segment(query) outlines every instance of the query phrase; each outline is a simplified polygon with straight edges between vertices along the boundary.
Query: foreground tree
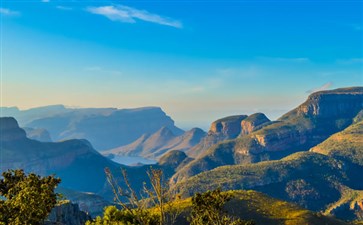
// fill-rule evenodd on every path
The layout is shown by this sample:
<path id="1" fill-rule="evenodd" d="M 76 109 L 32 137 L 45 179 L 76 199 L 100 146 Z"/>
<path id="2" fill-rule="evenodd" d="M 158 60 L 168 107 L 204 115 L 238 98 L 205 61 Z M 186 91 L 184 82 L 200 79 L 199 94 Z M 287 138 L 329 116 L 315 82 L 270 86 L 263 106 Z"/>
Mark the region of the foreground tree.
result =
<path id="1" fill-rule="evenodd" d="M 189 219 L 191 225 L 252 225 L 256 223 L 249 221 L 244 221 L 238 218 L 235 218 L 229 215 L 224 211 L 224 207 L 227 202 L 231 200 L 233 196 L 227 192 L 222 193 L 220 189 L 216 189 L 218 190 L 208 191 L 204 193 L 198 193 L 193 196 L 192 201 L 192 208 L 191 215 Z"/>
<path id="2" fill-rule="evenodd" d="M 47 217 L 51 210 L 55 205 L 57 201 L 57 194 L 53 191 L 60 182 L 60 179 L 53 176 L 41 177 L 32 173 L 26 175 L 23 170 L 10 170 L 2 174 L 3 177 L 0 181 L 0 224 L 12 225 L 23 224 L 29 224 L 34 225 L 41 224 L 43 220 Z"/>

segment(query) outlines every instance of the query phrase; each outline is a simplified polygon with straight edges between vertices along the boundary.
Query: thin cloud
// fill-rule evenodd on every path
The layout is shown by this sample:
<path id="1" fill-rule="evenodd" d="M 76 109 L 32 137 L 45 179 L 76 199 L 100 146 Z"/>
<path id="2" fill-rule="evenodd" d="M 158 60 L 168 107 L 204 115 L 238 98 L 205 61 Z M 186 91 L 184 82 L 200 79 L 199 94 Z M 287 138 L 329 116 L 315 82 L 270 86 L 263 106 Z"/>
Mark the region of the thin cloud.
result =
<path id="1" fill-rule="evenodd" d="M 310 59 L 305 57 L 293 58 L 276 57 L 258 57 L 258 59 L 270 61 L 280 62 L 284 62 L 299 63 L 305 63 L 310 62 Z"/>
<path id="2" fill-rule="evenodd" d="M 352 58 L 350 59 L 342 59 L 336 61 L 338 62 L 336 63 L 345 65 L 358 64 L 363 64 L 363 58 Z"/>
<path id="3" fill-rule="evenodd" d="M 60 6 L 56 6 L 57 9 L 62 10 L 66 10 L 67 11 L 72 10 L 74 9 L 70 7 Z"/>
<path id="4" fill-rule="evenodd" d="M 10 16 L 19 16 L 20 14 L 20 12 L 11 10 L 7 8 L 0 8 L 0 13 L 1 15 Z"/>
<path id="5" fill-rule="evenodd" d="M 113 21 L 128 23 L 136 23 L 137 20 L 141 20 L 144 21 L 177 28 L 182 28 L 182 24 L 181 22 L 168 17 L 166 17 L 151 13 L 145 10 L 141 10 L 126 6 L 119 5 L 117 6 L 108 6 L 94 7 L 90 7 L 86 8 L 86 11 L 95 14 L 104 16 Z"/>
<path id="6" fill-rule="evenodd" d="M 41 2 L 46 3 L 50 2 L 50 0 L 41 0 Z"/>
<path id="7" fill-rule="evenodd" d="M 320 87 L 311 89 L 311 90 L 306 91 L 307 94 L 308 92 L 308 94 L 320 91 L 326 90 L 330 88 L 333 84 L 332 82 L 327 82 L 329 83 L 326 83 Z"/>

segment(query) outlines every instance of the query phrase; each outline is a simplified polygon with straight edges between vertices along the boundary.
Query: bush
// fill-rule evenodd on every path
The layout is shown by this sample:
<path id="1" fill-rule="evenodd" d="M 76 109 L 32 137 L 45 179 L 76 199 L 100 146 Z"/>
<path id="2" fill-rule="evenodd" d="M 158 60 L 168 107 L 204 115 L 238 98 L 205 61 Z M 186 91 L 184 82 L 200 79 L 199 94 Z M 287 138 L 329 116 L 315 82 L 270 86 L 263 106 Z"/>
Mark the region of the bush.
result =
<path id="1" fill-rule="evenodd" d="M 3 179 L 0 180 L 0 204 L 0 224 L 12 225 L 13 224 L 29 224 L 36 225 L 41 223 L 48 215 L 57 202 L 57 194 L 53 191 L 60 182 L 60 179 L 52 176 L 41 177 L 33 173 L 26 175 L 23 170 L 9 170 L 9 171 L 2 173 Z"/>

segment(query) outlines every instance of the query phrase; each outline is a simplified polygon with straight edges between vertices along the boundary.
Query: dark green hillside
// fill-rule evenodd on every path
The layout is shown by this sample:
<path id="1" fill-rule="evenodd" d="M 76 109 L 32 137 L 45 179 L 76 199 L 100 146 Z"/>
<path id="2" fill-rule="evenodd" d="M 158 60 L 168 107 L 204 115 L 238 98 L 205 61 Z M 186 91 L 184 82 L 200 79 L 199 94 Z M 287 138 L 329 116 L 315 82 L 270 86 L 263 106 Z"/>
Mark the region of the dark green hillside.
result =
<path id="1" fill-rule="evenodd" d="M 257 225 L 347 225 L 348 223 L 319 213 L 315 213 L 300 207 L 295 204 L 272 198 L 259 192 L 254 191 L 232 190 L 234 191 L 221 192 L 219 196 L 230 196 L 231 198 L 225 202 L 222 206 L 223 215 L 227 217 L 236 219 L 239 218 L 244 221 L 252 221 Z M 175 224 L 180 225 L 186 225 L 190 224 L 190 220 L 192 209 L 197 205 L 192 200 L 192 198 L 174 200 L 168 207 L 167 213 L 179 212 L 177 215 Z M 115 215 L 121 215 L 123 213 L 114 208 L 110 208 L 105 210 L 105 214 L 109 213 L 103 217 L 104 222 L 111 220 L 114 223 L 120 222 L 123 217 Z M 211 205 L 221 201 L 221 199 L 217 200 L 209 197 L 203 198 L 202 196 L 206 194 L 201 194 L 198 203 L 202 202 L 208 205 L 208 200 Z M 159 215 L 159 209 L 154 207 L 147 210 L 151 215 L 158 217 Z M 111 211 L 114 216 L 109 216 Z M 97 220 L 101 223 L 101 217 Z M 216 223 L 205 223 L 206 224 L 218 224 Z M 100 223 L 94 222 L 93 224 L 100 224 Z"/>
<path id="2" fill-rule="evenodd" d="M 341 161 L 316 153 L 303 152 L 294 154 L 281 160 L 244 165 L 223 166 L 210 171 L 205 172 L 190 178 L 176 185 L 176 189 L 181 191 L 184 195 L 192 195 L 195 193 L 217 188 L 220 186 L 225 190 L 242 189 L 251 189 L 260 191 L 272 196 L 297 203 L 312 210 L 324 210 L 328 204 L 337 201 L 340 197 L 340 193 L 339 184 L 348 184 L 353 182 L 359 184 L 363 184 L 363 177 L 359 176 L 352 177 L 351 169 L 358 169 L 355 165 Z M 361 166 L 359 171 L 363 171 Z"/>
<path id="3" fill-rule="evenodd" d="M 331 135 L 344 129 L 353 123 L 353 120 L 362 109 L 363 105 L 363 87 L 356 87 L 354 88 L 346 88 L 319 92 L 311 94 L 305 102 L 276 121 L 254 132 L 226 142 L 219 143 L 211 148 L 179 171 L 173 178 L 174 183 L 180 181 L 204 171 L 210 170 L 219 166 L 235 164 L 255 163 L 262 161 L 279 159 L 298 151 L 306 151 L 320 143 L 326 139 Z"/>
<path id="4" fill-rule="evenodd" d="M 311 151 L 331 156 L 335 158 L 338 158 L 350 161 L 356 164 L 363 166 L 363 121 L 353 124 L 353 125 L 338 133 L 333 135 L 326 140 L 320 144 L 311 149 Z"/>
<path id="5" fill-rule="evenodd" d="M 226 192 L 233 195 L 233 199 L 226 203 L 225 208 L 229 215 L 246 220 L 253 220 L 258 225 L 304 225 L 302 224 L 311 225 L 338 225 L 349 224 L 343 221 L 330 217 L 321 215 L 302 208 L 294 204 L 279 200 L 268 196 L 262 193 L 250 190 L 246 191 L 240 190 L 235 190 Z M 191 199 L 188 198 L 177 204 L 186 211 L 189 211 L 191 206 Z M 185 222 L 179 224 L 189 224 Z"/>

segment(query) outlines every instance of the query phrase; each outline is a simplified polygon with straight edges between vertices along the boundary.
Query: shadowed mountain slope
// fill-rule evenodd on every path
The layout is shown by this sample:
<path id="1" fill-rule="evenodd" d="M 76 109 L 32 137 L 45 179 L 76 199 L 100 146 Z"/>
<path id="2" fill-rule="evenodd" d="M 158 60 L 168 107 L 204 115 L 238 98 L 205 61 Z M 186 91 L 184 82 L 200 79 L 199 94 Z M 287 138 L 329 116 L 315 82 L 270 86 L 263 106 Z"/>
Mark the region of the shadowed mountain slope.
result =
<path id="1" fill-rule="evenodd" d="M 306 151 L 328 138 L 331 135 L 344 129 L 354 122 L 352 121 L 363 108 L 363 87 L 354 87 L 352 88 L 345 88 L 328 91 L 324 91 L 311 94 L 305 102 L 293 110 L 281 117 L 278 121 L 272 122 L 267 122 L 267 125 L 247 135 L 244 135 L 232 140 L 221 142 L 213 146 L 193 161 L 180 170 L 173 178 L 173 182 L 177 182 L 194 175 L 220 166 L 237 164 L 254 163 L 261 161 L 279 159 L 292 153 L 299 151 Z"/>
<path id="2" fill-rule="evenodd" d="M 134 142 L 128 145 L 117 148 L 107 151 L 102 153 L 107 156 L 113 155 L 130 156 L 141 156 L 145 158 L 149 158 L 153 159 L 161 157 L 166 152 L 175 150 L 182 151 L 188 150 L 200 142 L 201 139 L 206 136 L 206 133 L 202 130 L 198 128 L 194 128 L 189 131 L 187 131 L 183 134 L 178 136 L 174 134 L 171 130 L 166 127 L 162 127 L 162 128 L 153 134 L 149 135 L 146 134 L 142 136 Z"/>

